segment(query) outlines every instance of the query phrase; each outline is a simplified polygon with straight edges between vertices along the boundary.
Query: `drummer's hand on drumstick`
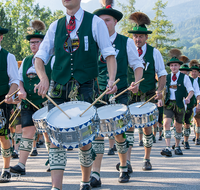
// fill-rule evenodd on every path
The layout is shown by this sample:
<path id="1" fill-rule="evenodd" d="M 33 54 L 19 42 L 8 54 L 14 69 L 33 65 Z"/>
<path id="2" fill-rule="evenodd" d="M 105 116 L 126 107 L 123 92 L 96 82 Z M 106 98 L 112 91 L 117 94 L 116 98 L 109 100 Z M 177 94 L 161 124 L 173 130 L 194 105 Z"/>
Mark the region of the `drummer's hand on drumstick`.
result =
<path id="1" fill-rule="evenodd" d="M 157 91 L 155 92 L 156 94 L 155 100 L 159 100 L 162 99 L 162 91 Z"/>
<path id="2" fill-rule="evenodd" d="M 19 93 L 18 94 L 19 100 L 23 100 L 21 99 L 25 100 L 27 96 L 27 94 L 24 89 L 20 89 Z"/>
<path id="3" fill-rule="evenodd" d="M 189 104 L 190 102 L 190 98 L 186 97 L 188 98 L 185 98 L 185 104 Z"/>
<path id="4" fill-rule="evenodd" d="M 133 93 L 137 93 L 139 89 L 139 84 L 135 85 L 136 82 L 132 82 L 129 88 L 129 90 L 133 92 Z"/>
<path id="5" fill-rule="evenodd" d="M 47 76 L 46 76 L 42 78 L 41 78 L 40 82 L 35 86 L 34 90 L 35 94 L 38 89 L 38 94 L 40 97 L 41 95 L 43 99 L 46 95 L 49 88 L 49 80 Z"/>
<path id="6" fill-rule="evenodd" d="M 109 91 L 105 94 L 113 94 L 117 92 L 117 87 L 115 84 L 113 87 L 113 83 L 116 81 L 113 81 L 109 80 L 108 83 L 107 88 L 109 88 Z"/>
<path id="7" fill-rule="evenodd" d="M 5 103 L 8 104 L 12 104 L 13 100 L 13 98 L 11 96 L 10 98 L 8 93 L 5 97 Z"/>
<path id="8" fill-rule="evenodd" d="M 159 99 L 157 105 L 159 106 L 157 107 L 162 107 L 163 105 L 163 103 L 161 99 Z"/>

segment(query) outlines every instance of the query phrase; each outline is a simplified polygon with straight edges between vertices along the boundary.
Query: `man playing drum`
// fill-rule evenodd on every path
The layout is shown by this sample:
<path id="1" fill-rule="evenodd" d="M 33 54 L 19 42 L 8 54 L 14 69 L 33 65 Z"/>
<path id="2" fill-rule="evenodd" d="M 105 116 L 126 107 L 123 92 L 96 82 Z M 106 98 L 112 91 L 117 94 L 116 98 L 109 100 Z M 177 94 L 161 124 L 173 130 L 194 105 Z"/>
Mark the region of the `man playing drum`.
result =
<path id="1" fill-rule="evenodd" d="M 37 106 L 42 109 L 43 105 L 42 103 L 46 100 L 34 93 L 34 84 L 38 83 L 39 79 L 35 70 L 35 65 L 34 56 L 37 52 L 42 41 L 44 37 L 43 31 L 45 30 L 45 25 L 41 20 L 36 20 L 32 22 L 32 28 L 28 28 L 29 35 L 26 36 L 26 38 L 29 42 L 31 51 L 32 51 L 33 55 L 27 56 L 23 61 L 21 65 L 19 70 L 20 84 L 20 90 L 18 95 L 20 100 L 22 100 L 21 107 L 22 134 L 20 145 L 20 154 L 19 163 L 13 167 L 11 167 L 11 172 L 20 174 L 25 176 L 25 167 L 28 156 L 32 149 L 33 144 L 33 140 L 37 140 L 35 138 L 36 128 L 33 122 L 32 115 L 38 110 L 25 99 L 27 99 Z M 54 61 L 53 57 L 45 67 L 49 79 L 50 79 L 51 71 L 51 66 Z M 47 134 L 45 134 L 47 145 L 48 143 L 50 147 L 50 141 Z"/>
<path id="2" fill-rule="evenodd" d="M 143 77 L 145 80 L 141 82 L 139 88 L 139 92 L 131 97 L 130 103 L 134 103 L 140 101 L 145 101 L 152 97 L 156 93 L 156 99 L 162 99 L 162 94 L 161 92 L 165 85 L 167 72 L 166 72 L 163 59 L 161 53 L 155 48 L 146 43 L 149 34 L 153 33 L 147 30 L 147 27 L 144 25 L 150 25 L 150 20 L 146 14 L 140 12 L 136 12 L 130 16 L 130 20 L 136 23 L 136 24 L 132 31 L 129 31 L 129 33 L 133 33 L 133 38 L 136 47 L 138 51 L 139 56 L 144 64 Z M 152 127 L 146 127 L 148 128 L 139 129 L 139 136 L 141 137 L 144 132 L 144 136 L 143 138 L 145 154 L 144 157 L 144 164 L 142 168 L 144 170 L 151 170 L 152 168 L 150 161 L 150 154 L 153 141 Z M 131 68 L 129 68 L 128 75 L 129 84 L 134 81 L 134 74 Z M 155 73 L 158 77 L 158 87 L 156 91 L 156 86 Z M 157 123 L 153 126 L 157 129 Z M 129 147 L 129 155 L 131 154 L 131 150 Z M 155 99 L 151 101 L 155 104 Z M 134 129 L 131 130 L 134 131 Z"/>
<path id="3" fill-rule="evenodd" d="M 135 76 L 135 80 L 136 82 L 141 79 L 143 71 L 143 65 L 137 54 L 136 48 L 134 46 L 134 41 L 126 37 L 119 34 L 115 32 L 115 27 L 118 21 L 120 21 L 123 16 L 122 13 L 112 8 L 113 1 L 109 1 L 109 4 L 107 4 L 107 1 L 102 1 L 103 8 L 94 11 L 94 15 L 95 14 L 101 18 L 102 18 L 107 26 L 109 32 L 110 40 L 112 44 L 115 49 L 117 56 L 116 55 L 117 65 L 117 73 L 116 78 L 120 78 L 120 82 L 117 85 L 118 89 L 117 93 L 120 93 L 128 87 L 127 79 L 127 75 L 128 65 L 134 70 Z M 127 163 L 127 154 L 128 148 L 127 144 L 126 139 L 123 138 L 123 134 L 115 135 L 116 146 L 120 160 L 120 165 L 119 167 L 120 171 L 119 182 L 124 183 L 129 181 L 128 169 L 127 165 L 131 166 L 130 163 Z M 103 157 L 104 151 L 104 137 L 100 137 L 95 139 L 92 143 L 97 156 L 93 164 L 93 172 L 91 178 L 91 187 L 101 187 L 100 171 L 101 163 Z M 99 88 L 100 92 L 102 92 L 106 89 L 107 81 L 107 73 L 106 62 L 101 55 L 99 56 L 99 60 L 98 64 L 99 68 L 99 74 L 98 78 Z M 125 93 L 116 98 L 116 103 L 128 105 L 128 92 Z M 136 93 L 139 85 L 135 87 L 130 87 L 130 91 L 131 90 Z M 108 97 L 103 98 L 109 103 Z"/>
<path id="4" fill-rule="evenodd" d="M 200 78 L 198 77 L 200 70 L 200 66 L 198 61 L 194 59 L 195 60 L 191 60 L 189 64 L 191 70 L 190 74 L 193 79 L 197 82 L 199 87 L 200 87 Z M 200 115 L 198 112 L 197 114 L 198 110 L 196 110 L 196 115 L 195 115 L 194 119 L 196 127 L 195 125 L 195 145 L 200 145 L 200 138 L 199 140 L 200 132 Z M 197 99 L 197 104 L 198 108 L 200 106 L 198 100 Z"/>
<path id="5" fill-rule="evenodd" d="M 172 49 L 171 51 L 170 49 L 170 54 L 171 60 L 166 64 L 170 67 L 171 73 L 167 75 L 166 92 L 165 104 L 164 111 L 164 135 L 166 143 L 166 148 L 165 148 L 161 151 L 161 155 L 168 156 L 166 157 L 171 157 L 172 153 L 170 147 L 171 133 L 170 128 L 172 121 L 173 117 L 174 119 L 174 124 L 176 131 L 174 132 L 175 134 L 175 154 L 177 155 L 181 155 L 183 154 L 179 146 L 182 135 L 182 123 L 184 118 L 185 110 L 185 105 L 190 103 L 190 99 L 191 99 L 194 93 L 194 88 L 193 90 L 192 84 L 188 76 L 182 73 L 180 73 L 179 68 L 184 63 L 178 59 L 181 55 L 181 54 L 180 50 L 176 49 Z"/>
<path id="6" fill-rule="evenodd" d="M 49 28 L 37 54 L 36 55 L 36 70 L 40 79 L 40 83 L 35 87 L 35 91 L 38 90 L 38 94 L 44 97 L 49 88 L 49 94 L 57 104 L 59 104 L 70 101 L 69 97 L 70 92 L 78 92 L 77 99 L 92 103 L 93 101 L 94 80 L 98 75 L 98 67 L 97 63 L 98 59 L 98 48 L 100 49 L 103 56 L 107 63 L 109 78 L 108 82 L 109 94 L 115 93 L 117 89 L 116 85 L 113 86 L 115 79 L 117 67 L 115 56 L 116 55 L 115 51 L 110 42 L 107 28 L 103 20 L 83 10 L 80 6 L 81 0 L 62 0 L 63 5 L 66 9 L 66 16 L 52 23 Z M 51 145 L 49 156 L 50 166 L 52 178 L 52 189 L 62 189 L 63 174 L 66 163 L 66 152 L 64 148 L 59 148 L 52 144 Z M 81 190 L 86 190 L 90 189 L 90 174 L 93 161 L 95 158 L 95 153 L 92 148 L 91 143 L 79 149 L 79 157 L 82 173 L 82 180 L 80 186 Z M 49 58 L 55 52 L 55 61 L 52 72 L 52 79 L 50 87 L 44 68 L 44 64 L 46 64 Z M 55 106 L 49 103 L 49 109 L 51 109 Z"/>
<path id="7" fill-rule="evenodd" d="M 14 55 L 10 53 L 1 47 L 1 43 L 3 39 L 3 34 L 6 34 L 9 30 L 1 27 L 0 28 L 0 69 L 1 67 L 0 74 L 0 101 L 3 101 L 5 98 L 5 102 L 0 105 L 0 125 L 1 123 L 0 134 L 1 152 L 3 159 L 3 166 L 2 173 L 0 179 L 0 183 L 3 183 L 8 182 L 11 177 L 10 170 L 10 158 L 12 153 L 11 148 L 10 140 L 9 140 L 8 136 L 10 132 L 8 128 L 9 126 L 9 119 L 11 110 L 11 106 L 9 104 L 13 104 L 13 100 L 11 96 L 9 99 L 9 97 L 13 92 L 17 90 L 19 83 L 18 73 L 17 62 Z"/>

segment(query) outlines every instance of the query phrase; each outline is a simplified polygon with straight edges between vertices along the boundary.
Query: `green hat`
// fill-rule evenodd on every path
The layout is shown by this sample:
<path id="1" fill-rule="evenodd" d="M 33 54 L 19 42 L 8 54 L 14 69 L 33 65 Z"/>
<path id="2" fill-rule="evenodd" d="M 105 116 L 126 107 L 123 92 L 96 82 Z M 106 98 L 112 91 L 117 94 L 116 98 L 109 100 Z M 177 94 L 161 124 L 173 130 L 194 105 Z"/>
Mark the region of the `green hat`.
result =
<path id="1" fill-rule="evenodd" d="M 187 66 L 189 65 L 184 65 L 186 64 L 182 65 L 181 66 L 179 70 L 186 71 L 191 71 L 191 69 Z"/>
<path id="2" fill-rule="evenodd" d="M 30 26 L 27 30 L 27 33 L 30 34 L 26 36 L 26 39 L 30 41 L 31 38 L 39 38 L 43 39 L 45 35 L 44 35 L 42 31 L 44 31 L 46 27 L 44 23 L 42 21 L 38 20 L 34 20 L 31 24 L 31 28 Z"/>
<path id="3" fill-rule="evenodd" d="M 200 71 L 199 64 L 199 62 L 195 59 L 194 59 L 190 61 L 189 66 L 191 70 L 195 70 Z"/>
<path id="4" fill-rule="evenodd" d="M 0 27 L 0 34 L 6 34 L 8 31 L 8 29 Z"/>
<path id="5" fill-rule="evenodd" d="M 146 26 L 146 25 L 150 25 L 151 22 L 149 18 L 146 14 L 140 12 L 136 12 L 132 14 L 131 14 L 129 18 L 132 22 L 136 23 L 136 24 L 133 28 L 133 30 L 129 31 L 128 32 L 128 33 L 141 34 L 151 34 L 152 32 L 153 31 L 148 31 L 147 27 Z"/>
<path id="6" fill-rule="evenodd" d="M 179 63 L 181 66 L 183 63 L 183 62 L 179 60 L 179 59 L 181 55 L 182 54 L 180 50 L 173 48 L 175 49 L 171 49 L 169 53 L 169 54 L 171 58 L 169 61 L 168 63 L 167 61 L 167 65 L 170 66 L 171 63 Z"/>
<path id="7" fill-rule="evenodd" d="M 98 16 L 103 15 L 109 15 L 115 18 L 118 22 L 122 19 L 123 15 L 121 12 L 112 8 L 113 1 L 104 1 L 102 2 L 103 8 L 95 10 L 93 13 L 94 14 Z"/>

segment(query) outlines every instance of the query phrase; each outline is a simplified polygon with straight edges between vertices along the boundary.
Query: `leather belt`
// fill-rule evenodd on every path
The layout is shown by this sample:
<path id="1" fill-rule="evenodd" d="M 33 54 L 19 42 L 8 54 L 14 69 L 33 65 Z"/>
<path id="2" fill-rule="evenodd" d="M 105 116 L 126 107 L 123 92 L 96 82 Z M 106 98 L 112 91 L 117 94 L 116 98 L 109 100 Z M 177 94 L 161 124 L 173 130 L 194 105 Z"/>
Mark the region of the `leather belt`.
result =
<path id="1" fill-rule="evenodd" d="M 169 89 L 170 88 L 173 89 L 177 89 L 177 85 L 170 85 Z"/>

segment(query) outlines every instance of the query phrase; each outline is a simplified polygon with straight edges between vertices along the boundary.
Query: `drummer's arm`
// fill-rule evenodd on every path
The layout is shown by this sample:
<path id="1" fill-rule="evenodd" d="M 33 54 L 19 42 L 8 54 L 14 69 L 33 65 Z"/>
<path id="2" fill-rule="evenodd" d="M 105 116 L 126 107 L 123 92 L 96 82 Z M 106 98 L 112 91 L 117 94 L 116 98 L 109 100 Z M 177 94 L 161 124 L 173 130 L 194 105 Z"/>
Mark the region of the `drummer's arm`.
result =
<path id="1" fill-rule="evenodd" d="M 157 95 L 155 99 L 162 99 L 162 91 L 163 89 L 166 84 L 166 75 L 162 76 L 161 75 L 158 79 L 158 88 L 156 92 Z"/>
<path id="2" fill-rule="evenodd" d="M 35 68 L 38 76 L 40 80 L 40 82 L 35 86 L 34 90 L 35 94 L 37 89 L 38 91 L 38 95 L 42 96 L 44 98 L 49 88 L 49 80 L 46 74 L 46 73 L 43 60 L 39 58 L 36 57 L 35 60 Z"/>
<path id="3" fill-rule="evenodd" d="M 129 91 L 130 89 L 133 93 L 137 93 L 139 89 L 139 84 L 135 85 L 134 85 L 136 81 L 137 82 L 142 78 L 143 74 L 143 68 L 141 67 L 139 67 L 135 69 L 134 74 L 135 78 L 135 82 L 133 82 L 131 84 L 129 88 Z"/>
<path id="4" fill-rule="evenodd" d="M 197 99 L 197 101 L 196 112 L 200 112 L 200 95 L 198 95 L 196 99 Z"/>

